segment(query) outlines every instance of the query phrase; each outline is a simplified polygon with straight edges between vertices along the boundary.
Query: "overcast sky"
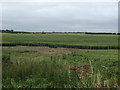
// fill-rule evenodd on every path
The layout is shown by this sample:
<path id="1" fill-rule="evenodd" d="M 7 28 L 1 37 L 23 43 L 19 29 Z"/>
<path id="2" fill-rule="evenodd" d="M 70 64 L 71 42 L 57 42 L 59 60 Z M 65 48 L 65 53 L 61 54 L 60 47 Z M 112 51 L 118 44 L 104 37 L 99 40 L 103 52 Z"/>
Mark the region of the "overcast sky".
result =
<path id="1" fill-rule="evenodd" d="M 3 3 L 2 6 L 2 29 L 13 29 L 17 31 L 28 31 L 33 32 L 31 31 L 38 32 L 45 31 L 51 32 L 56 31 L 61 32 L 59 31 L 66 32 L 109 32 L 118 32 L 118 7 L 117 2 L 73 2 L 39 2 L 34 3 L 26 2 L 28 3 L 22 2 L 24 3 L 20 2 L 16 3 L 13 2 L 9 3 Z"/>

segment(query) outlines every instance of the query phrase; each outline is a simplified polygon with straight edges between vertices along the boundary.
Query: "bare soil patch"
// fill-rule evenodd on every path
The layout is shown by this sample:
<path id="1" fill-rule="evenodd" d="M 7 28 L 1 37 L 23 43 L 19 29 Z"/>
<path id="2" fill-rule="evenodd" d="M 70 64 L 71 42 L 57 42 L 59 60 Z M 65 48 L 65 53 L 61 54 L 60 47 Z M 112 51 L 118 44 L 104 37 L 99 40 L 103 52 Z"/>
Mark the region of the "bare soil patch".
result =
<path id="1" fill-rule="evenodd" d="M 67 48 L 53 48 L 45 47 L 41 47 L 27 46 L 17 46 L 13 47 L 2 47 L 2 49 L 6 50 L 4 49 L 9 50 L 11 50 L 22 51 L 26 50 L 31 51 L 36 51 L 42 55 L 57 55 L 64 54 L 68 54 L 75 51 L 84 51 L 82 52 L 87 51 L 97 51 L 95 50 L 87 49 L 81 49 Z M 96 50 L 98 51 L 104 51 L 109 49 L 103 49 L 105 50 L 102 49 L 102 50 Z M 108 50 L 112 50 L 114 49 L 110 49 Z"/>

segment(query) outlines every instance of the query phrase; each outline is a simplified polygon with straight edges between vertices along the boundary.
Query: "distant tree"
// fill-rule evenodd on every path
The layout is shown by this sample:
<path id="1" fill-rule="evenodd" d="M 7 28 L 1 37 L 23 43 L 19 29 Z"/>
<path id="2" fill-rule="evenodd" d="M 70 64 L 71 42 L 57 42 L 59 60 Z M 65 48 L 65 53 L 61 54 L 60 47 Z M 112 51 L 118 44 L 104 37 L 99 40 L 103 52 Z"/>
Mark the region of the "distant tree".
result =
<path id="1" fill-rule="evenodd" d="M 11 32 L 14 32 L 13 28 L 12 30 L 11 28 Z"/>
<path id="2" fill-rule="evenodd" d="M 46 32 L 42 31 L 42 34 L 46 34 Z"/>

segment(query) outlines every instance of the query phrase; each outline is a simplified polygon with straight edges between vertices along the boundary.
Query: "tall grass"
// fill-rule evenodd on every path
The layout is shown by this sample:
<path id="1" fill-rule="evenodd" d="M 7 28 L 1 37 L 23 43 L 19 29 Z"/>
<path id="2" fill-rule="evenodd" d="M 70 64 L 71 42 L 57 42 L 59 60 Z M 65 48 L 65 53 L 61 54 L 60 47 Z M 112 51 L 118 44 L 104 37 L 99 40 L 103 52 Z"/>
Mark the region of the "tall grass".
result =
<path id="1" fill-rule="evenodd" d="M 65 59 L 67 59 L 67 56 L 62 58 L 56 56 L 52 56 L 48 58 L 50 59 L 42 60 L 36 60 L 28 58 L 20 59 L 19 58 L 11 63 L 7 62 L 8 63 L 3 63 L 3 88 L 103 88 L 118 87 L 117 78 L 115 77 L 110 78 L 110 79 L 104 76 L 105 75 L 101 73 L 99 68 L 97 69 L 96 70 L 91 60 L 86 64 L 83 64 L 79 66 L 77 65 L 73 65 L 67 62 Z"/>
<path id="2" fill-rule="evenodd" d="M 57 87 L 63 87 L 68 84 L 68 75 L 67 70 L 68 72 L 68 68 L 67 64 L 62 63 L 64 62 L 59 61 L 59 62 L 49 59 L 49 60 L 36 61 L 32 60 L 17 60 L 13 62 L 14 63 L 10 65 L 10 63 L 3 63 L 3 87 L 6 88 L 6 87 L 17 88 L 19 85 L 20 83 L 21 87 L 20 85 L 21 89 L 23 87 L 27 88 L 28 86 L 29 88 L 36 87 L 42 88 L 45 87 L 52 87 L 50 88 Z M 14 86 L 14 84 L 17 85 L 18 85 L 18 86 Z M 24 82 L 26 83 L 23 83 Z"/>

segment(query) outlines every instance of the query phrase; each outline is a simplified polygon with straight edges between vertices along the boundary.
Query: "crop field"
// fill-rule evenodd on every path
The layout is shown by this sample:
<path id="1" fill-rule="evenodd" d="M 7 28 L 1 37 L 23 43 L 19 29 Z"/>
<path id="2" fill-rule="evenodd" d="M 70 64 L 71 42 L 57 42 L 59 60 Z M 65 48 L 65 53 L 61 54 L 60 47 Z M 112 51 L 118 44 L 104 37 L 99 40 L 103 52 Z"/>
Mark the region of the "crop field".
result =
<path id="1" fill-rule="evenodd" d="M 120 72 L 118 69 L 118 35 L 94 35 L 88 34 L 90 35 L 80 34 L 53 33 L 51 34 L 17 34 L 3 33 L 2 44 L 3 45 L 2 50 L 2 83 L 3 83 L 2 87 L 5 88 L 118 88 L 120 85 L 119 76 L 120 78 Z M 77 48 L 73 46 L 84 46 L 84 48 Z M 48 45 L 56 45 L 56 47 L 52 47 Z M 63 46 L 66 44 L 67 48 Z M 90 48 L 87 48 L 85 46 L 89 46 Z M 97 48 L 91 48 L 91 47 L 92 46 Z M 59 45 L 64 45 L 60 47 Z M 105 48 L 105 47 L 109 47 L 110 48 Z M 68 46 L 70 45 L 71 47 Z M 115 47 L 117 48 L 112 48 Z"/>
<path id="2" fill-rule="evenodd" d="M 76 34 L 72 33 L 74 34 L 67 33 L 69 34 L 61 33 L 56 33 L 48 34 L 50 33 L 44 34 L 15 34 L 11 33 L 11 34 L 4 33 L 2 36 L 3 39 L 2 44 L 4 46 L 14 46 L 18 45 L 27 46 L 41 46 L 58 47 L 72 48 L 89 49 L 117 49 L 118 47 L 118 35 L 100 35 L 94 34 L 96 35 L 86 34 L 88 35 L 84 34 Z"/>

